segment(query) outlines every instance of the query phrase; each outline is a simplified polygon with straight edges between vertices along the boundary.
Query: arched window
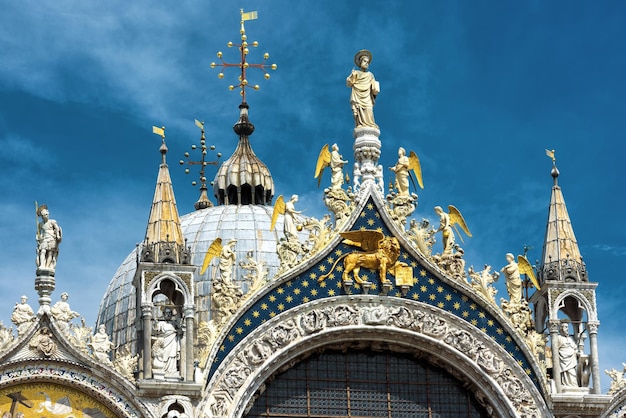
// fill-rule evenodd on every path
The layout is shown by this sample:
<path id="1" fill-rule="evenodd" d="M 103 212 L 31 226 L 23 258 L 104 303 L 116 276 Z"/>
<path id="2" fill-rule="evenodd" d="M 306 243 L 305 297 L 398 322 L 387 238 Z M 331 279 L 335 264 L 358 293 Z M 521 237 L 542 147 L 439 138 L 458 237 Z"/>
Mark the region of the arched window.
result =
<path id="1" fill-rule="evenodd" d="M 263 392 L 259 394 L 246 417 L 315 417 L 334 418 L 343 417 L 360 418 L 383 417 L 403 418 L 436 417 L 489 417 L 485 408 L 479 404 L 472 392 L 448 372 L 409 355 L 386 352 L 358 351 L 352 350 L 346 353 L 339 351 L 328 351 L 314 355 L 283 372 L 279 372 L 268 381 Z"/>

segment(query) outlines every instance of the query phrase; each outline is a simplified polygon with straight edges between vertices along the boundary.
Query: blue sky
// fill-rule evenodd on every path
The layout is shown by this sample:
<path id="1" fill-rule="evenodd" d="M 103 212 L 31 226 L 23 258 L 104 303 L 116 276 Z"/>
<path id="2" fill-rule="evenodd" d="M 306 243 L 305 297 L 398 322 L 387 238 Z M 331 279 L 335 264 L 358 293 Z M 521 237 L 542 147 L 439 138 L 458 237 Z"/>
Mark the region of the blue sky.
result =
<path id="1" fill-rule="evenodd" d="M 300 194 L 299 209 L 316 218 L 326 212 L 313 174 L 317 155 L 323 144 L 337 142 L 344 157 L 352 161 L 352 122 L 345 79 L 353 67 L 354 52 L 366 48 L 374 54 L 370 68 L 382 86 L 374 112 L 382 133 L 382 165 L 394 165 L 399 145 L 416 152 L 422 162 L 424 185 L 414 217 L 435 220 L 433 206 L 453 204 L 462 211 L 474 237 L 464 243 L 467 265 L 503 267 L 506 252 L 520 253 L 530 244 L 529 260 L 540 259 L 552 182 L 546 148 L 556 149 L 559 180 L 591 280 L 600 283 L 597 292 L 601 325 L 599 335 L 601 370 L 621 366 L 626 339 L 621 316 L 625 289 L 620 267 L 626 258 L 626 220 L 618 214 L 625 201 L 623 190 L 626 55 L 622 44 L 626 36 L 626 4 L 610 0 L 598 6 L 588 2 L 496 1 L 337 1 L 297 2 L 282 0 L 227 2 L 189 0 L 180 2 L 54 0 L 24 1 L 0 0 L 0 235 L 0 300 L 5 308 L 0 318 L 8 326 L 12 306 L 25 293 L 35 307 L 35 200 L 46 204 L 65 232 L 57 272 L 57 295 L 68 290 L 72 307 L 93 325 L 102 294 L 118 266 L 144 235 L 160 157 L 159 138 L 151 133 L 151 125 L 166 125 L 170 167 L 180 214 L 191 212 L 199 193 L 177 162 L 199 137 L 193 119 L 206 121 L 207 141 L 228 157 L 238 140 L 231 129 L 238 116 L 239 94 L 227 90 L 238 76 L 232 68 L 221 81 L 209 65 L 222 50 L 226 61 L 237 61 L 237 51 L 226 47 L 227 41 L 239 42 L 239 8 L 259 11 L 259 19 L 246 24 L 249 41 L 258 40 L 261 45 L 250 53 L 250 62 L 260 62 L 265 51 L 279 67 L 266 82 L 261 71 L 249 70 L 249 80 L 262 88 L 249 93 L 250 117 L 257 129 L 251 139 L 256 153 L 271 169 L 278 195 Z M 507 296 L 503 281 L 496 297 Z"/>

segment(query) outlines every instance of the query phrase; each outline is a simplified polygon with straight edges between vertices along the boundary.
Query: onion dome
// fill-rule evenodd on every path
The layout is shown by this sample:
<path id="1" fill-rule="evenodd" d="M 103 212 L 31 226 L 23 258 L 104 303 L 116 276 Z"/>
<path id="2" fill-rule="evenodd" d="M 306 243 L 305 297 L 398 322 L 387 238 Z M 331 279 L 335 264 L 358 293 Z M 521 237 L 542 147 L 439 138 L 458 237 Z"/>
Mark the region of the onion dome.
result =
<path id="1" fill-rule="evenodd" d="M 254 125 L 248 120 L 248 105 L 244 102 L 239 106 L 240 116 L 233 129 L 239 136 L 239 143 L 232 156 L 222 164 L 217 173 L 214 182 L 214 194 L 219 205 L 270 205 L 273 197 L 274 186 L 271 174 L 267 167 L 255 154 L 249 142 L 249 136 L 254 132 Z"/>

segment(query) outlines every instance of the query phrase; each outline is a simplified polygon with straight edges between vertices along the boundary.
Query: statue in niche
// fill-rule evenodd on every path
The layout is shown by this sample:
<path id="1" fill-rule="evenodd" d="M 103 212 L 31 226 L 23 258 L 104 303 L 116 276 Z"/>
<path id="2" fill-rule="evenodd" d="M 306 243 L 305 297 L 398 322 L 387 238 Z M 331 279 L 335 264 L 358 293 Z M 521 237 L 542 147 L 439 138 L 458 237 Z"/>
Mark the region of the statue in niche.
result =
<path id="1" fill-rule="evenodd" d="M 92 354 L 95 359 L 107 365 L 112 365 L 109 357 L 109 353 L 113 347 L 113 343 L 111 342 L 109 337 L 106 332 L 106 328 L 104 324 L 100 324 L 98 328 L 98 332 L 91 337 L 91 341 L 89 345 L 92 350 Z"/>
<path id="2" fill-rule="evenodd" d="M 157 323 L 154 329 L 155 336 L 153 338 L 152 355 L 153 359 L 152 366 L 155 371 L 161 371 L 168 375 L 177 375 L 179 371 L 178 365 L 178 361 L 180 357 L 180 329 L 173 317 L 175 312 L 168 306 L 163 309 L 163 316 Z"/>
<path id="3" fill-rule="evenodd" d="M 33 338 L 29 343 L 29 347 L 33 350 L 47 357 L 52 356 L 55 352 L 57 348 L 56 344 L 52 338 L 52 333 L 48 327 L 43 327 Z"/>
<path id="4" fill-rule="evenodd" d="M 71 310 L 69 303 L 67 301 L 69 297 L 68 292 L 63 292 L 61 295 L 61 300 L 56 302 L 52 307 L 50 311 L 52 315 L 57 321 L 57 323 L 64 332 L 69 332 L 69 324 L 71 320 L 80 316 L 77 312 Z"/>
<path id="5" fill-rule="evenodd" d="M 37 207 L 36 212 L 37 216 L 43 219 L 38 224 L 36 237 L 37 243 L 37 253 L 36 264 L 39 269 L 54 270 L 56 266 L 59 249 L 59 245 L 62 239 L 62 230 L 55 220 L 49 218 L 49 211 L 46 204 Z"/>
<path id="6" fill-rule="evenodd" d="M 559 326 L 559 335 L 556 336 L 556 340 L 558 349 L 558 360 L 560 365 L 561 381 L 562 386 L 567 387 L 578 387 L 577 376 L 578 358 L 579 354 L 577 344 L 569 333 L 569 322 L 561 322 Z"/>
<path id="7" fill-rule="evenodd" d="M 21 297 L 21 301 L 15 305 L 13 312 L 11 316 L 11 320 L 17 327 L 18 336 L 23 334 L 30 326 L 34 322 L 35 318 L 34 312 L 32 308 L 27 304 L 27 298 L 25 295 Z"/>
<path id="8" fill-rule="evenodd" d="M 347 86 L 351 88 L 350 102 L 352 110 L 356 128 L 371 127 L 378 129 L 378 125 L 375 122 L 373 110 L 376 98 L 380 91 L 380 86 L 378 81 L 376 81 L 374 76 L 368 69 L 373 57 L 369 50 L 361 50 L 354 56 L 354 61 L 359 70 L 353 69 L 346 81 Z"/>

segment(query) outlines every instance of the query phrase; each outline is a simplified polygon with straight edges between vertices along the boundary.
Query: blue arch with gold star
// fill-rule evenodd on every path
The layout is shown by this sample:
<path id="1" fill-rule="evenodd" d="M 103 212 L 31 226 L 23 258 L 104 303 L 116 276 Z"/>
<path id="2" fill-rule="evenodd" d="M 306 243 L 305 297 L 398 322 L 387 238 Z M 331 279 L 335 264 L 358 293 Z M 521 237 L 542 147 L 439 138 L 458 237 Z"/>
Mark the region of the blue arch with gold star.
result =
<path id="1" fill-rule="evenodd" d="M 257 295 L 258 299 L 243 312 L 239 313 L 239 317 L 221 342 L 207 377 L 207 383 L 222 362 L 248 334 L 266 321 L 295 307 L 316 300 L 348 294 L 343 288 L 340 262 L 329 277 L 322 281 L 318 281 L 319 277 L 330 272 L 338 258 L 347 253 L 353 252 L 356 248 L 341 242 L 333 248 L 328 250 L 325 256 L 315 265 L 291 278 L 281 280 L 261 294 Z M 511 325 L 503 325 L 502 320 L 494 316 L 484 307 L 485 302 L 473 297 L 466 291 L 461 291 L 431 272 L 402 245 L 399 260 L 413 267 L 413 285 L 404 297 L 392 279 L 392 288 L 385 297 L 405 298 L 425 303 L 446 311 L 471 324 L 480 332 L 488 335 L 509 353 L 525 371 L 536 386 L 541 392 L 541 385 L 529 359 L 510 333 Z M 350 230 L 377 230 L 388 236 L 394 235 L 385 223 L 371 195 L 362 208 Z M 379 290 L 379 282 L 378 271 L 362 268 L 359 275 L 373 284 L 369 293 L 375 295 Z M 359 291 L 359 285 L 355 283 L 350 292 Z M 388 272 L 388 278 L 393 279 Z"/>

